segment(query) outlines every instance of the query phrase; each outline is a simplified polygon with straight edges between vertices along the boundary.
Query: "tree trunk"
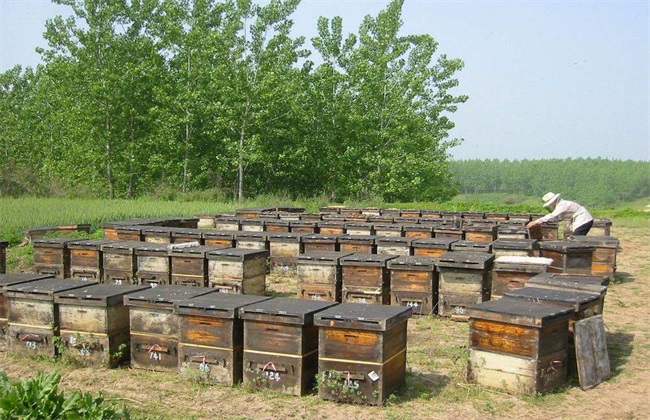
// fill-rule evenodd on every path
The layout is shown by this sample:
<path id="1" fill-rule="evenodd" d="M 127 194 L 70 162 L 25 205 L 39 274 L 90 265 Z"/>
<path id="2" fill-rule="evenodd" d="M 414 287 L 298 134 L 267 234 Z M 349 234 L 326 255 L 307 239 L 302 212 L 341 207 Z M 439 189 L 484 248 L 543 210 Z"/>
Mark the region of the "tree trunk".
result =
<path id="1" fill-rule="evenodd" d="M 105 124 L 105 129 L 106 127 L 105 136 L 106 164 L 106 169 L 107 183 L 109 195 L 109 199 L 114 199 L 114 187 L 112 170 L 111 159 L 111 148 L 110 135 L 111 127 L 110 118 L 106 115 Z"/>
<path id="2" fill-rule="evenodd" d="M 241 130 L 240 133 L 239 151 L 238 164 L 238 186 L 237 197 L 239 202 L 243 202 L 243 187 L 244 165 L 244 144 L 245 134 L 244 130 Z"/>

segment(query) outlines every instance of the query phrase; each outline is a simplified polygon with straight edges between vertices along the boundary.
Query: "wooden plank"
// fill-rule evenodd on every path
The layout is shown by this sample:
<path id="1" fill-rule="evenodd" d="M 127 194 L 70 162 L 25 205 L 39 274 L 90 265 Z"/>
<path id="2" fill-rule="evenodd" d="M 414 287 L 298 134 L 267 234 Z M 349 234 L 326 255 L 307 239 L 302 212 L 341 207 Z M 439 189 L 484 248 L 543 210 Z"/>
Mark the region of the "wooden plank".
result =
<path id="1" fill-rule="evenodd" d="M 582 390 L 593 388 L 610 377 L 611 373 L 606 341 L 606 335 L 602 315 L 598 315 L 579 321 L 574 324 L 574 332 L 575 346 L 578 369 L 579 382 Z"/>

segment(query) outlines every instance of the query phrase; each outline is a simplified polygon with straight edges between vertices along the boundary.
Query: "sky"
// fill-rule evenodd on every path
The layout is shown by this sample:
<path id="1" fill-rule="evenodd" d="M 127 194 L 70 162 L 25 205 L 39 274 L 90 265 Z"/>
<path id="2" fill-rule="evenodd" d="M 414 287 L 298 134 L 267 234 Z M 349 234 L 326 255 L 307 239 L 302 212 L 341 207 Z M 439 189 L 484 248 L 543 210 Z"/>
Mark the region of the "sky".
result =
<path id="1" fill-rule="evenodd" d="M 462 144 L 450 150 L 454 159 L 527 159 L 596 157 L 650 161 L 650 1 L 614 1 L 572 0 L 516 1 L 406 0 L 402 12 L 402 34 L 429 34 L 439 42 L 438 53 L 464 60 L 465 68 L 457 74 L 459 85 L 452 93 L 469 95 L 469 100 L 449 117 L 457 124 L 449 136 L 463 139 Z M 69 16 L 70 7 L 57 5 L 48 0 L 0 0 L 0 73 L 18 65 L 35 67 L 41 60 L 35 48 L 47 46 L 42 36 L 45 21 L 58 15 Z M 295 36 L 305 36 L 307 40 L 316 35 L 316 22 L 319 16 L 342 16 L 344 31 L 357 33 L 364 15 L 376 16 L 390 2 L 382 0 L 303 0 L 293 16 Z"/>

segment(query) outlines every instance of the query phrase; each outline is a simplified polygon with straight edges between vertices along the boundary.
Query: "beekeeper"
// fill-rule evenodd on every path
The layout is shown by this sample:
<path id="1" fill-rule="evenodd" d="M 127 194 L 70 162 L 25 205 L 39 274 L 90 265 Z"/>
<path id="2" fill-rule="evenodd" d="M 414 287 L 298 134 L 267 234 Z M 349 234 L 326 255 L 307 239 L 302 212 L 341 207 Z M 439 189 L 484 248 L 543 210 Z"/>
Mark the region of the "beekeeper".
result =
<path id="1" fill-rule="evenodd" d="M 587 235 L 593 224 L 593 218 L 586 208 L 577 203 L 567 200 L 561 199 L 559 194 L 549 192 L 543 196 L 544 207 L 552 211 L 551 213 L 527 224 L 528 228 L 550 222 L 556 222 L 563 220 L 571 219 L 570 229 L 573 235 Z"/>

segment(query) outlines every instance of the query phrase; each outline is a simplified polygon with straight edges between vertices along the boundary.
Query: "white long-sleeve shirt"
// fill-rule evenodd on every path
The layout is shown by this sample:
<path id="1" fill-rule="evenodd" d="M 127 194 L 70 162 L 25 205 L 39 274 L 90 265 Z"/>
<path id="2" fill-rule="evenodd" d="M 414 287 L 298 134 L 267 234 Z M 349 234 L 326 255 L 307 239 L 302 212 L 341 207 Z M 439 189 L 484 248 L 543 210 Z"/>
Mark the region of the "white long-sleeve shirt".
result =
<path id="1" fill-rule="evenodd" d="M 587 209 L 577 203 L 571 201 L 560 199 L 555 208 L 551 213 L 538 219 L 537 222 L 541 223 L 554 222 L 561 220 L 571 219 L 571 226 L 570 226 L 572 233 L 577 228 L 594 219 L 592 216 L 587 210 Z"/>

